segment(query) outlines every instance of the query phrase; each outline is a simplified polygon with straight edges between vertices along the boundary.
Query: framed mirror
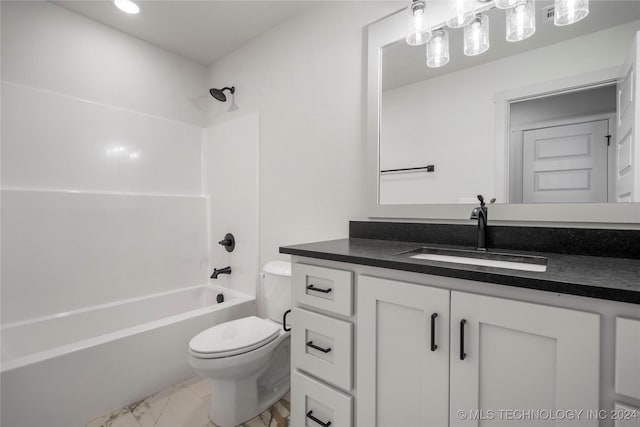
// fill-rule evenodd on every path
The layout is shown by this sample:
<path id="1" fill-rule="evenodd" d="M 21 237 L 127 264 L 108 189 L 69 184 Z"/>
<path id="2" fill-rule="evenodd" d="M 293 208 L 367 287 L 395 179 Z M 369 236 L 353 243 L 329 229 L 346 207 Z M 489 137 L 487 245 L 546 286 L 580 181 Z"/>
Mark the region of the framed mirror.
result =
<path id="1" fill-rule="evenodd" d="M 493 3 L 476 3 L 477 10 L 487 15 L 491 28 L 489 50 L 478 56 L 463 55 L 463 29 L 448 29 L 443 24 L 448 18 L 447 2 L 430 2 L 431 29 L 446 28 L 449 38 L 449 63 L 439 68 L 427 68 L 425 46 L 410 46 L 405 42 L 407 13 L 403 10 L 369 26 L 368 42 L 368 186 L 370 217 L 445 220 L 467 220 L 477 193 L 497 200 L 490 210 L 490 220 L 504 222 L 550 223 L 591 225 L 640 224 L 640 151 L 630 131 L 640 119 L 640 107 L 629 114 L 628 98 L 637 96 L 635 65 L 638 54 L 637 34 L 640 29 L 640 4 L 632 1 L 592 1 L 589 16 L 574 25 L 559 28 L 553 24 L 553 1 L 536 1 L 536 33 L 521 42 L 507 42 L 505 34 L 506 11 L 493 8 Z M 621 126 L 621 118 L 633 123 L 630 128 Z"/>

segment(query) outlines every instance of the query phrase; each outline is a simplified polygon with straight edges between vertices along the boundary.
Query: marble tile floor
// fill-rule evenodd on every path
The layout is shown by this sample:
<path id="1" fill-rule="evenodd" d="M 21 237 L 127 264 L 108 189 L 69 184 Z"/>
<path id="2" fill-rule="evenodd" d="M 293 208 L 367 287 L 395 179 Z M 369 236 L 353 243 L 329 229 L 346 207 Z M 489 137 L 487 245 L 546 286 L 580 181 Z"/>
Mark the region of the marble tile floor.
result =
<path id="1" fill-rule="evenodd" d="M 181 383 L 176 384 L 145 399 L 127 406 L 117 411 L 97 418 L 88 423 L 85 427 L 218 427 L 210 421 L 208 417 L 211 394 L 210 388 L 206 381 L 197 376 Z M 243 427 L 288 427 L 290 404 L 289 392 L 284 398 L 258 416 L 241 425 Z"/>

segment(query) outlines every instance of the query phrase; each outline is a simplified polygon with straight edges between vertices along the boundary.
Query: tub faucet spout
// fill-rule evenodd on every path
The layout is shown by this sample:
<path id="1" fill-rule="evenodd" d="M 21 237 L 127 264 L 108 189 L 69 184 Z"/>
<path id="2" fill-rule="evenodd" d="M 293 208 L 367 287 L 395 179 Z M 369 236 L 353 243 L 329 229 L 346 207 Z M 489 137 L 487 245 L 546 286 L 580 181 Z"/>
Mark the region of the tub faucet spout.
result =
<path id="1" fill-rule="evenodd" d="M 213 274 L 210 277 L 210 278 L 215 279 L 217 279 L 219 274 L 231 274 L 232 270 L 230 266 L 220 269 L 214 268 Z"/>

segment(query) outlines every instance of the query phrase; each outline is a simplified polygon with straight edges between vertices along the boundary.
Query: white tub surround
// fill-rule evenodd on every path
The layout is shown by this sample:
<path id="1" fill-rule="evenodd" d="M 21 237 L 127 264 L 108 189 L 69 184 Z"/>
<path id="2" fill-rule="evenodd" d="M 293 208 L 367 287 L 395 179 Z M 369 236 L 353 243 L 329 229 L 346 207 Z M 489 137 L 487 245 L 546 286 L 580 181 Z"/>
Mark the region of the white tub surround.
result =
<path id="1" fill-rule="evenodd" d="M 8 324 L 205 283 L 210 269 L 209 245 L 207 239 L 207 198 L 201 181 L 206 99 L 206 67 L 103 25 L 50 2 L 0 2 L 2 67 L 1 204 L 2 214 L 1 324 Z"/>

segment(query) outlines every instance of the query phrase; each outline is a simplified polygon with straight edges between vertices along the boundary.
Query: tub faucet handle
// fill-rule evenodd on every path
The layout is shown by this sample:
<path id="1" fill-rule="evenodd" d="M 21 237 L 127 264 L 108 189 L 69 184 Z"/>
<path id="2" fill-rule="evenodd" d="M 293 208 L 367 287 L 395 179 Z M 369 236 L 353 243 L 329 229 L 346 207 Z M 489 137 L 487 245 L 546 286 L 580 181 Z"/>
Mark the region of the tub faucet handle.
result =
<path id="1" fill-rule="evenodd" d="M 231 252 L 234 250 L 235 246 L 235 240 L 234 236 L 230 233 L 227 233 L 224 239 L 218 242 L 220 245 L 224 246 L 227 251 L 227 252 Z"/>

